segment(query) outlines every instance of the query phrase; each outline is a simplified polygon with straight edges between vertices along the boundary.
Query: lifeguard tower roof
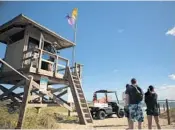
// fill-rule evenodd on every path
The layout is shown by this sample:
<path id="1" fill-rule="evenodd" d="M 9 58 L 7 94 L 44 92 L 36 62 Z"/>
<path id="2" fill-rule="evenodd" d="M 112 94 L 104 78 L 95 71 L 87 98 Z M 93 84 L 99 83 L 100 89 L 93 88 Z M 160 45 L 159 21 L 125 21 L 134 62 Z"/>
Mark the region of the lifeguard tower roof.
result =
<path id="1" fill-rule="evenodd" d="M 0 27 L 0 42 L 7 44 L 7 42 L 9 38 L 8 36 L 11 36 L 16 33 L 22 31 L 25 27 L 30 25 L 31 26 L 35 28 L 40 30 L 42 33 L 46 35 L 46 37 L 49 37 L 55 40 L 55 46 L 57 50 L 58 50 L 71 47 L 76 45 L 74 43 L 62 37 L 54 32 L 43 26 L 34 21 L 22 14 L 21 14 L 17 16 L 11 20 L 1 26 Z"/>

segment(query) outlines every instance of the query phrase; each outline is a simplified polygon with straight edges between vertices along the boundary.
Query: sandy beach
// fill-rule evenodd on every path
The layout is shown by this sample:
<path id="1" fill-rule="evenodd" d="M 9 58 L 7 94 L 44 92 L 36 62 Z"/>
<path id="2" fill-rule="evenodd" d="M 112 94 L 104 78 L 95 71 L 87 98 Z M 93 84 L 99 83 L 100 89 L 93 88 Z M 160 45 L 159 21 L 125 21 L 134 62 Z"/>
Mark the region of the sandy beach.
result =
<path id="1" fill-rule="evenodd" d="M 115 114 L 112 118 L 108 118 L 104 120 L 94 120 L 94 123 L 93 124 L 89 124 L 85 126 L 83 125 L 72 123 L 73 124 L 64 123 L 60 123 L 60 127 L 66 129 L 76 129 L 78 128 L 85 129 L 83 128 L 88 129 L 126 129 L 127 127 L 127 119 L 125 118 L 119 118 L 115 117 Z M 168 125 L 167 119 L 164 119 L 160 118 L 160 124 L 163 130 L 164 129 L 174 129 L 175 127 L 175 122 L 172 122 L 171 125 Z M 146 129 L 148 128 L 147 119 L 145 115 L 145 119 L 143 123 L 143 128 Z M 153 129 L 156 129 L 156 125 L 153 119 Z M 135 122 L 135 128 L 137 128 L 137 124 Z"/>

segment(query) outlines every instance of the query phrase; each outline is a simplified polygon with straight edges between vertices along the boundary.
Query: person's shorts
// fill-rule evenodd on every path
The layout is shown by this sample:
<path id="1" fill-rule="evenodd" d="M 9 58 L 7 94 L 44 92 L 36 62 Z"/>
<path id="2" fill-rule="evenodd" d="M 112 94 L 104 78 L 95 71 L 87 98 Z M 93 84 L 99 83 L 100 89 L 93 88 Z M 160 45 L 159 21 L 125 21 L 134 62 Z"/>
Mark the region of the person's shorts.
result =
<path id="1" fill-rule="evenodd" d="M 134 121 L 132 122 L 138 121 L 139 122 L 143 122 L 144 121 L 144 117 L 142 108 L 141 104 L 130 104 L 129 107 L 129 116 L 130 120 Z"/>
<path id="2" fill-rule="evenodd" d="M 159 116 L 159 112 L 158 109 L 147 109 L 146 112 L 147 115 L 154 116 Z"/>
<path id="3" fill-rule="evenodd" d="M 129 110 L 128 106 L 125 106 L 124 109 L 125 117 L 129 118 Z"/>

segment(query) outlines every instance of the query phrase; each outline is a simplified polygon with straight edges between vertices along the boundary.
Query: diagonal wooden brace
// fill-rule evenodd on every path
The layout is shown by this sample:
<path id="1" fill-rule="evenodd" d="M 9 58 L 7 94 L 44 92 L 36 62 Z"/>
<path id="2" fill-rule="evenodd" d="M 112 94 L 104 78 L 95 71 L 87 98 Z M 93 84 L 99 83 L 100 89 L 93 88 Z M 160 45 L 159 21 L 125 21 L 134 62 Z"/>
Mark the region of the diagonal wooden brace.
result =
<path id="1" fill-rule="evenodd" d="M 56 96 L 58 98 L 66 94 L 67 92 L 67 90 L 66 90 L 62 92 Z"/>
<path id="2" fill-rule="evenodd" d="M 21 93 L 17 94 L 13 92 L 9 92 L 9 89 L 5 88 L 4 86 L 0 85 L 0 89 L 5 93 L 7 93 L 7 95 L 2 96 L 1 94 L 0 98 L 1 96 L 0 100 L 4 101 L 3 100 L 11 99 L 13 102 L 14 100 L 13 101 L 14 97 L 19 98 L 17 99 L 22 100 L 21 95 L 24 93 Z M 13 99 L 12 100 L 12 98 L 13 98 Z"/>
<path id="3" fill-rule="evenodd" d="M 72 107 L 71 107 L 66 103 L 63 101 L 63 99 L 56 98 L 58 97 L 54 94 L 48 91 L 46 92 L 40 92 L 46 95 L 50 98 L 51 98 L 55 101 L 60 105 L 68 109 L 68 110 L 72 111 Z M 34 81 L 32 81 L 32 83 L 33 87 L 34 87 L 39 90 L 39 84 L 38 84 Z"/>
<path id="4" fill-rule="evenodd" d="M 59 88 L 55 89 L 52 89 L 51 92 L 52 93 L 58 92 L 64 89 L 68 88 L 68 86 Z"/>
<path id="5" fill-rule="evenodd" d="M 3 93 L 7 91 L 7 89 L 2 85 L 0 85 L 0 89 Z"/>
<path id="6" fill-rule="evenodd" d="M 9 89 L 4 89 L 6 90 L 1 96 L 0 94 L 0 99 L 4 97 L 5 96 L 6 96 L 11 93 L 12 93 L 12 91 L 16 89 L 18 87 L 24 84 L 25 82 L 26 81 L 22 80 L 21 81 Z"/>

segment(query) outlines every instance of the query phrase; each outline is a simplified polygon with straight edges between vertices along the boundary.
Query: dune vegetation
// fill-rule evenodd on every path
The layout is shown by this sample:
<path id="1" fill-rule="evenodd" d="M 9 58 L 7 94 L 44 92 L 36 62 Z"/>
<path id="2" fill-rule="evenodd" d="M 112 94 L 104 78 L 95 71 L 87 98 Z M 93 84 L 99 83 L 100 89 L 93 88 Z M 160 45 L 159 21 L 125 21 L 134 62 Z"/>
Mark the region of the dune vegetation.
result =
<path id="1" fill-rule="evenodd" d="M 36 108 L 28 108 L 26 114 L 25 120 L 23 128 L 28 129 L 42 129 L 42 128 L 46 129 L 51 128 L 56 128 L 54 129 L 60 128 L 59 122 L 60 123 L 76 123 L 78 122 L 78 118 L 75 116 L 68 116 L 66 115 L 67 111 L 65 108 L 59 107 L 49 107 L 45 108 L 41 108 L 39 114 Z M 1 105 L 0 108 L 0 116 L 1 114 L 0 123 L 0 128 L 3 129 L 12 129 L 16 127 L 19 113 L 19 108 L 16 109 L 13 113 L 9 113 L 9 107 L 5 106 L 6 105 Z"/>
<path id="2" fill-rule="evenodd" d="M 170 116 L 170 120 L 171 122 L 175 122 L 175 108 L 171 108 L 169 112 Z M 164 112 L 160 115 L 160 118 L 167 119 L 167 112 L 166 111 Z"/>

